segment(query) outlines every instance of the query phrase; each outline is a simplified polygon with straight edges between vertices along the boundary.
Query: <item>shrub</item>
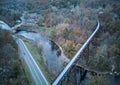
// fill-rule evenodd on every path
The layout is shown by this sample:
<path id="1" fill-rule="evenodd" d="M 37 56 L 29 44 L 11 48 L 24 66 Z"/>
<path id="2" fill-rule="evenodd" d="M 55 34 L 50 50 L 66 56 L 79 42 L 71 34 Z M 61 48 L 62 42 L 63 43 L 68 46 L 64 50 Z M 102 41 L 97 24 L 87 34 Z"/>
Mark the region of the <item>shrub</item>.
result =
<path id="1" fill-rule="evenodd" d="M 46 33 L 49 38 L 54 39 L 56 36 L 56 28 L 54 27 L 50 28 L 46 28 Z"/>

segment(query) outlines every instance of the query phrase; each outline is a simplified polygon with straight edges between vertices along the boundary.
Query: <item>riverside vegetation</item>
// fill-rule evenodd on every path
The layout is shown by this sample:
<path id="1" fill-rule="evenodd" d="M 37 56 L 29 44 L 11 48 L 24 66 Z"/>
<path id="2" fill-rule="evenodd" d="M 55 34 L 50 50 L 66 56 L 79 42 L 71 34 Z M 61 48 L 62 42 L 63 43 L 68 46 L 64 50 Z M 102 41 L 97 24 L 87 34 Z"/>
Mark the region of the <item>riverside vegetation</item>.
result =
<path id="1" fill-rule="evenodd" d="M 119 73 L 120 71 L 120 62 L 119 64 L 120 56 L 120 31 L 119 27 L 120 23 L 120 11 L 119 13 L 120 8 L 120 4 L 119 0 L 68 0 L 33 0 L 28 0 L 21 2 L 23 5 L 21 10 L 21 7 L 15 4 L 16 8 L 20 10 L 18 15 L 14 18 L 5 18 L 9 16 L 3 12 L 7 9 L 8 11 L 8 8 L 4 6 L 1 7 L 2 10 L 0 14 L 0 19 L 7 21 L 10 25 L 14 25 L 12 24 L 15 23 L 15 20 L 19 19 L 20 15 L 22 15 L 23 11 L 27 11 L 25 18 L 30 14 L 33 13 L 37 13 L 39 17 L 35 24 L 36 25 L 29 26 L 23 25 L 19 28 L 18 29 L 38 32 L 46 36 L 50 39 L 54 41 L 61 46 L 67 58 L 71 59 L 72 57 L 76 52 L 82 45 L 91 34 L 92 33 L 97 22 L 96 21 L 97 17 L 99 19 L 101 26 L 99 31 L 93 40 L 90 44 L 90 52 L 89 59 L 87 64 L 83 64 L 86 62 L 86 58 L 83 58 L 83 55 L 79 60 L 79 64 L 80 64 L 87 67 L 87 68 L 95 70 L 101 72 L 107 72 L 105 71 L 111 72 L 115 72 Z M 104 82 L 103 77 L 95 77 L 91 75 L 90 77 L 92 77 L 89 82 L 90 85 L 106 85 L 108 84 Z M 9 6 L 10 13 L 11 11 L 14 15 L 15 14 L 19 12 L 13 7 L 12 9 L 11 5 L 7 5 Z M 104 79 L 109 82 L 108 78 Z M 8 22 L 8 21 L 12 20 L 14 22 Z M 5 10 L 3 9 L 6 8 Z M 102 82 L 104 83 L 100 83 L 101 82 Z"/>

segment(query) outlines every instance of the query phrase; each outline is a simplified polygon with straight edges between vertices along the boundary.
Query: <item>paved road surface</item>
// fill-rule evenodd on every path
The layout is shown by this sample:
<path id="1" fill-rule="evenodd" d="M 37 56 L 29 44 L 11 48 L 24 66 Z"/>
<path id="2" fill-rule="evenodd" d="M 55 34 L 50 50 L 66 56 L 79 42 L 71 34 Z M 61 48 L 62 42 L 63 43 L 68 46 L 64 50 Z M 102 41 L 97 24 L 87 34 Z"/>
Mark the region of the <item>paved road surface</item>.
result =
<path id="1" fill-rule="evenodd" d="M 34 80 L 36 85 L 49 85 L 47 81 L 42 72 L 33 58 L 31 54 L 28 49 L 24 43 L 21 39 L 16 39 L 17 43 L 18 43 L 19 49 L 21 55 L 24 59 L 27 65 Z"/>

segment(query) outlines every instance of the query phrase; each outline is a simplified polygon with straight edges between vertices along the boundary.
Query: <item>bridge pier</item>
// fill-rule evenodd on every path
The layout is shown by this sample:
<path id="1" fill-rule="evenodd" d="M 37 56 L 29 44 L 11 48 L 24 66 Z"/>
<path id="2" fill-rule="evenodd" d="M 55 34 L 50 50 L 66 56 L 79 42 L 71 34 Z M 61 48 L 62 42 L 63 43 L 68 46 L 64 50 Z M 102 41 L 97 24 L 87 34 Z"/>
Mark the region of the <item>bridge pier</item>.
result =
<path id="1" fill-rule="evenodd" d="M 85 78 L 88 71 L 89 70 L 85 70 L 85 69 L 81 67 L 76 65 L 76 61 L 77 62 L 80 60 L 78 59 L 77 59 L 74 64 L 74 65 L 71 66 L 71 67 L 64 76 L 60 82 L 60 85 L 63 85 L 63 83 L 67 83 L 66 84 L 71 82 L 72 83 L 75 85 L 80 85 L 80 84 Z M 82 54 L 81 53 L 82 60 L 86 60 L 84 64 L 88 64 L 89 58 L 89 43 L 86 48 L 84 50 Z M 68 83 L 68 81 L 69 81 L 69 82 Z"/>

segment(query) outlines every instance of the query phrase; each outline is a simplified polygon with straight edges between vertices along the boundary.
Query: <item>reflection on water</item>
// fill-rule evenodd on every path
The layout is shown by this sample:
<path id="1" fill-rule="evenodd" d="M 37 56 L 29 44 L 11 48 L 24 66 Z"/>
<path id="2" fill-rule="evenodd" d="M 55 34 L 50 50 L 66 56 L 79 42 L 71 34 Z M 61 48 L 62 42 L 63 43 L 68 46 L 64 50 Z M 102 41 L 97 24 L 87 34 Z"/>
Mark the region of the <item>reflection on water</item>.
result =
<path id="1" fill-rule="evenodd" d="M 28 32 L 24 31 L 22 31 L 17 34 L 20 35 L 21 35 L 36 42 L 37 42 L 38 45 L 42 45 L 43 49 L 43 57 L 45 58 L 45 62 L 47 65 L 50 72 L 57 75 L 61 72 L 60 71 L 65 67 L 64 63 L 65 65 L 68 61 L 69 63 L 69 59 L 66 58 L 63 53 L 61 47 L 51 40 L 48 39 L 37 33 Z M 88 72 L 86 76 L 85 76 L 83 81 L 82 82 L 80 80 L 82 79 L 81 74 L 82 74 L 81 71 L 83 69 L 79 69 L 75 71 L 77 72 L 75 73 L 74 74 L 74 70 L 75 69 L 71 70 L 69 75 L 65 78 L 68 80 L 71 80 L 69 81 L 70 82 L 65 85 L 69 85 L 68 84 L 74 85 L 72 84 L 71 83 L 70 81 L 73 81 L 75 80 L 74 78 L 76 77 L 76 80 L 77 81 L 73 82 L 76 85 L 76 84 L 80 84 L 81 83 L 81 85 L 90 85 L 90 82 L 93 82 L 91 81 L 90 72 Z M 120 85 L 120 77 L 116 78 L 112 75 L 113 76 L 105 75 L 106 76 L 105 80 L 106 78 L 106 82 L 105 82 L 101 80 L 101 82 L 101 83 L 105 83 L 107 85 Z M 100 85 L 100 83 L 96 81 L 97 82 L 93 84 L 97 84 L 99 83 Z M 96 78 L 99 80 L 97 81 L 100 81 L 98 78 L 100 77 Z M 104 80 L 104 75 L 103 78 Z M 76 74 L 76 76 L 74 75 Z"/>
<path id="2" fill-rule="evenodd" d="M 16 35 L 20 35 L 23 36 L 28 39 L 30 39 L 37 43 L 37 45 L 41 45 L 43 48 L 43 56 L 46 64 L 47 64 L 49 71 L 53 73 L 54 74 L 58 74 L 63 68 L 65 63 L 69 61 L 64 55 L 61 48 L 54 42 L 53 41 L 48 39 L 45 37 L 44 37 L 41 35 L 37 33 L 22 31 L 21 31 Z"/>
<path id="3" fill-rule="evenodd" d="M 62 70 L 65 65 L 65 64 L 70 60 L 66 58 L 62 51 L 61 47 L 56 44 L 56 43 L 51 40 L 48 39 L 37 33 L 31 32 L 21 31 L 17 34 L 23 36 L 26 38 L 30 39 L 34 41 L 39 45 L 42 45 L 43 49 L 43 56 L 50 72 L 52 72 L 52 73 L 57 75 Z M 107 82 L 108 81 L 108 84 L 105 85 L 120 85 L 120 76 L 115 76 L 111 75 L 110 77 L 110 75 L 106 77 L 107 81 L 104 82 Z M 82 85 L 90 85 L 89 78 L 90 80 L 90 77 L 89 72 L 88 74 L 85 78 L 85 80 L 80 84 Z M 3 29 L 10 30 L 10 26 L 8 26 L 5 22 L 1 21 L 0 20 L 0 25 L 2 28 Z M 80 78 L 81 72 L 80 74 L 80 70 L 79 68 L 78 71 L 76 71 L 77 76 L 76 74 L 77 79 L 76 84 L 78 85 L 78 83 L 80 83 Z M 69 78 L 71 81 L 74 80 L 74 72 L 72 72 L 69 76 Z"/>

